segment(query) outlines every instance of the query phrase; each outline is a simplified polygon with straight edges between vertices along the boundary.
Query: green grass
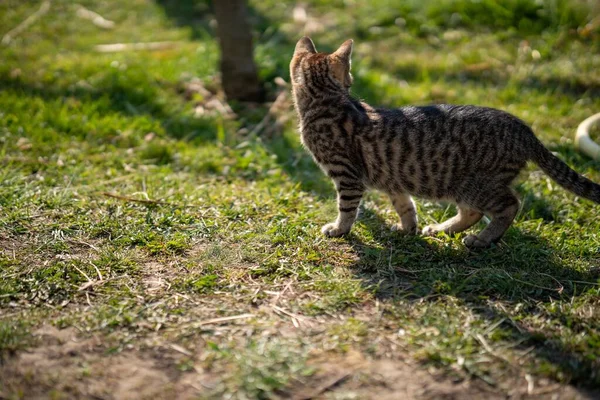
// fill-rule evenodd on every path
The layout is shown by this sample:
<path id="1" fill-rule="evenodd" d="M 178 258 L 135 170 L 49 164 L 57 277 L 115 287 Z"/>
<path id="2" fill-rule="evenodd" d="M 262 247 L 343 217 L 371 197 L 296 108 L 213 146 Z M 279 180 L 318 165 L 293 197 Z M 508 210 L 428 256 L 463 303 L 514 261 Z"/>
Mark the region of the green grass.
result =
<path id="1" fill-rule="evenodd" d="M 319 227 L 336 217 L 334 189 L 299 144 L 294 113 L 278 132 L 251 134 L 268 108 L 232 103 L 236 117 L 196 113 L 195 106 L 207 104 L 203 94 L 187 92 L 195 76 L 210 90 L 218 91 L 218 49 L 208 2 L 198 0 L 79 1 L 117 24 L 114 30 L 103 30 L 76 16 L 77 6 L 66 0 L 54 0 L 49 13 L 0 50 L 0 355 L 6 367 L 0 371 L 0 397 L 29 397 L 34 389 L 57 397 L 84 396 L 86 383 L 110 381 L 103 372 L 116 355 L 138 356 L 169 376 L 171 389 L 179 393 L 179 379 L 196 374 L 204 384 L 196 384 L 199 397 L 284 398 L 304 387 L 315 387 L 334 359 L 349 368 L 357 354 L 368 363 L 408 360 L 456 382 L 470 380 L 499 395 L 527 389 L 526 375 L 543 389 L 557 383 L 587 390 L 600 387 L 600 330 L 600 207 L 567 193 L 531 166 L 515 186 L 524 203 L 515 223 L 498 246 L 479 252 L 467 252 L 458 237 L 401 237 L 389 230 L 396 217 L 384 195 L 369 193 L 352 233 L 344 239 L 325 239 Z M 528 121 L 546 145 L 584 175 L 600 182 L 600 165 L 573 150 L 573 136 L 578 123 L 600 109 L 600 13 L 594 1 L 473 1 L 307 1 L 309 26 L 292 21 L 293 4 L 269 0 L 250 2 L 259 71 L 274 99 L 277 77 L 288 78 L 288 64 L 296 39 L 308 32 L 320 50 L 330 51 L 350 36 L 355 39 L 353 93 L 375 104 L 394 106 L 440 102 L 479 104 L 504 109 Z M 82 341 L 100 340 L 94 350 L 81 351 L 73 358 L 55 356 L 50 367 L 79 382 L 65 388 L 47 372 L 27 364 L 23 354 L 44 355 L 39 329 L 47 325 L 73 330 Z M 0 36 L 39 8 L 40 2 L 8 0 L 0 4 Z M 96 53 L 96 43 L 175 40 L 174 48 L 150 52 Z M 448 218 L 455 208 L 420 200 L 419 214 L 422 225 Z M 327 388 L 332 398 L 352 398 L 352 381 Z M 381 382 L 366 373 L 354 376 L 376 394 Z M 242 317 L 218 322 L 214 318 Z"/>

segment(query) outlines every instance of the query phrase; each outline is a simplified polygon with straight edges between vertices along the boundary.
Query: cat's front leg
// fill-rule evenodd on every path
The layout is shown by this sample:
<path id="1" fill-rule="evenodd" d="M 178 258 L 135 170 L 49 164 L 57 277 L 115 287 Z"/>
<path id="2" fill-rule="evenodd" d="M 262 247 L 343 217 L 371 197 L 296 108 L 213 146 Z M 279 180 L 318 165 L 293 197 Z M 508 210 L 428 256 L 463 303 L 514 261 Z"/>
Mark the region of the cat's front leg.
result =
<path id="1" fill-rule="evenodd" d="M 398 193 L 394 194 L 390 194 L 389 196 L 396 211 L 400 219 L 399 223 L 398 223 L 392 227 L 392 231 L 397 231 L 406 234 L 416 234 L 418 230 L 418 223 L 415 204 L 411 197 L 407 194 L 403 193 Z"/>
<path id="2" fill-rule="evenodd" d="M 343 181 L 334 181 L 336 186 L 337 192 L 338 216 L 335 222 L 324 225 L 321 230 L 324 235 L 331 237 L 336 237 L 341 236 L 349 232 L 356 218 L 359 205 L 365 190 L 364 186 L 361 183 L 341 180 Z"/>

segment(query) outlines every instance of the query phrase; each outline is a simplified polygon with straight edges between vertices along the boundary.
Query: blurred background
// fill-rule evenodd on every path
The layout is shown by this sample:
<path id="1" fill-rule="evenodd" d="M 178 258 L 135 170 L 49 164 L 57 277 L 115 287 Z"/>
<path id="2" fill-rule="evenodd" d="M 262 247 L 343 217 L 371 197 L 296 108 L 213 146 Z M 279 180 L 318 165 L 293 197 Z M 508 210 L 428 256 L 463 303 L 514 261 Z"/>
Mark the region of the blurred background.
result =
<path id="1" fill-rule="evenodd" d="M 178 0 L 134 1 L 127 5 L 109 1 L 28 1 L 6 0 L 0 7 L 3 30 L 2 86 L 17 88 L 20 81 L 24 86 L 43 87 L 58 93 L 82 95 L 93 92 L 110 94 L 113 108 L 144 113 L 157 108 L 157 103 L 181 103 L 181 96 L 171 100 L 167 82 L 180 88 L 193 81 L 187 88 L 202 98 L 201 86 L 224 101 L 223 88 L 228 101 L 272 101 L 278 91 L 277 77 L 288 79 L 288 63 L 296 40 L 303 35 L 313 36 L 319 50 L 330 51 L 348 37 L 356 40 L 354 73 L 358 79 L 354 92 L 368 101 L 393 105 L 447 101 L 463 103 L 481 103 L 481 90 L 498 92 L 486 98 L 485 103 L 510 106 L 516 88 L 552 91 L 594 89 L 598 86 L 597 61 L 600 4 L 593 0 L 509 0 L 501 2 L 482 0 L 403 1 L 381 0 L 366 2 L 347 0 L 290 2 L 286 1 Z M 224 112 L 217 102 L 208 102 L 207 114 Z M 186 137 L 191 133 L 172 132 Z"/>
<path id="2" fill-rule="evenodd" d="M 304 162 L 299 174 L 311 167 L 299 150 L 288 86 L 288 66 L 295 43 L 303 35 L 311 35 L 320 51 L 331 51 L 349 37 L 355 40 L 353 72 L 355 79 L 353 94 L 373 104 L 392 106 L 441 102 L 492 106 L 511 112 L 533 125 L 535 132 L 553 141 L 569 141 L 578 122 L 599 109 L 600 65 L 600 3 L 593 0 L 510 0 L 499 2 L 485 0 L 397 1 L 316 0 L 300 2 L 276 1 L 138 0 L 125 3 L 114 1 L 34 1 L 4 0 L 0 5 L 2 36 L 0 75 L 2 122 L 6 126 L 19 126 L 21 133 L 6 127 L 2 136 L 5 151 L 21 158 L 18 142 L 42 158 L 58 157 L 55 151 L 72 140 L 95 144 L 97 151 L 137 149 L 135 155 L 124 153 L 134 163 L 149 161 L 197 171 L 237 171 L 236 166 L 211 161 L 218 152 L 211 151 L 217 144 L 232 147 L 248 139 L 267 140 L 258 147 L 266 148 L 288 172 Z M 306 188 L 323 183 L 320 179 L 301 179 Z M 255 176 L 258 172 L 244 167 L 239 173 Z M 185 143 L 203 144 L 199 152 Z M 261 157 L 248 165 L 265 164 Z"/>

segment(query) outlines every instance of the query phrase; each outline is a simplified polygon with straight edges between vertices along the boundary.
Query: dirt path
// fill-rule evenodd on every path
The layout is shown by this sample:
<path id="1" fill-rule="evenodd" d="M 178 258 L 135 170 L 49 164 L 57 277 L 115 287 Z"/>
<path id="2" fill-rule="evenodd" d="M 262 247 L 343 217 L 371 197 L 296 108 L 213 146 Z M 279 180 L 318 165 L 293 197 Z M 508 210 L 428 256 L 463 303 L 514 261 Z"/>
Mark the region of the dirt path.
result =
<path id="1" fill-rule="evenodd" d="M 182 360 L 193 360 L 199 356 L 175 345 L 139 351 L 126 349 L 113 355 L 99 337 L 80 338 L 74 328 L 61 330 L 47 326 L 34 332 L 41 345 L 18 353 L 4 361 L 0 368 L 0 398 L 23 398 L 28 399 L 59 398 L 126 399 L 169 399 L 218 398 L 211 394 L 219 382 L 219 375 L 196 367 L 183 371 Z M 324 398 L 385 399 L 494 399 L 512 398 L 585 399 L 590 397 L 570 387 L 547 383 L 546 387 L 515 387 L 513 394 L 501 394 L 480 380 L 455 380 L 398 357 L 394 359 L 368 359 L 358 351 L 350 350 L 345 354 L 331 357 L 319 356 L 310 361 L 318 372 L 304 380 L 293 383 L 278 396 L 295 400 Z"/>

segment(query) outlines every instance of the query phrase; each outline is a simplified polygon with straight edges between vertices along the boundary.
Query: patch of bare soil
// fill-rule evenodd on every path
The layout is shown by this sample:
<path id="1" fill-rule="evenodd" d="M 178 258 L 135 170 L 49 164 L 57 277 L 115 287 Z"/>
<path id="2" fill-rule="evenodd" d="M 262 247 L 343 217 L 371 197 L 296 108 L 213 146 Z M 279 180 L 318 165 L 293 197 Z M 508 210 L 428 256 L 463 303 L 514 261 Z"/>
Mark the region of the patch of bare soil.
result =
<path id="1" fill-rule="evenodd" d="M 181 372 L 176 363 L 185 356 L 186 350 L 175 345 L 157 352 L 128 350 L 110 356 L 99 337 L 79 339 L 74 328 L 61 330 L 47 326 L 34 333 L 43 344 L 4 361 L 0 366 L 0 398 L 11 398 L 16 395 L 29 399 L 51 398 L 54 394 L 68 398 L 119 399 L 190 399 L 206 395 L 217 382 L 219 377 L 211 376 L 200 370 Z M 311 362 L 319 369 L 316 374 L 290 388 L 282 397 L 296 400 L 342 398 L 390 400 L 401 399 L 583 399 L 593 398 L 570 387 L 553 384 L 543 387 L 529 388 L 526 381 L 522 388 L 515 387 L 513 394 L 501 393 L 479 380 L 453 380 L 399 358 L 370 360 L 358 351 L 350 351 L 343 355 L 320 356 Z"/>
<path id="2" fill-rule="evenodd" d="M 516 386 L 511 393 L 501 392 L 479 380 L 453 380 L 446 376 L 426 370 L 421 366 L 397 359 L 393 360 L 388 359 L 368 360 L 360 353 L 350 351 L 343 357 L 333 357 L 318 365 L 320 369 L 309 386 L 295 388 L 292 396 L 294 400 L 341 398 L 388 400 L 405 399 L 483 399 L 555 399 L 590 399 L 594 397 L 568 386 L 549 383 L 542 387 L 534 388 L 526 382 Z"/>
<path id="3" fill-rule="evenodd" d="M 241 322 L 250 313 L 260 317 L 260 323 L 255 323 L 251 329 L 262 330 L 261 337 L 308 338 L 315 343 L 325 343 L 328 339 L 327 326 L 343 323 L 343 316 L 308 317 L 292 313 L 288 299 L 300 299 L 303 295 L 292 281 L 270 285 L 268 302 L 253 308 L 250 300 L 223 296 L 219 298 L 220 306 L 231 311 L 236 310 L 237 315 L 222 317 L 214 314 L 210 298 L 193 305 L 186 314 L 186 320 L 177 321 L 161 335 L 146 337 L 144 350 L 128 349 L 112 354 L 107 347 L 109 340 L 101 335 L 82 338 L 74 328 L 60 330 L 47 325 L 35 332 L 37 346 L 0 361 L 0 398 L 40 399 L 44 398 L 127 399 L 188 399 L 208 396 L 223 379 L 217 372 L 208 372 L 197 366 L 202 356 L 200 348 L 192 345 L 185 347 L 176 344 L 183 337 L 194 337 L 202 326 L 211 326 L 212 334 L 230 337 L 247 336 L 248 329 Z M 412 360 L 406 350 L 392 340 L 384 341 L 386 333 L 382 331 L 372 337 L 380 343 L 378 355 L 352 350 L 345 353 L 322 351 L 314 352 L 309 362 L 318 371 L 310 377 L 299 377 L 281 395 L 281 399 L 324 399 L 328 398 L 377 399 L 586 399 L 598 398 L 568 386 L 538 379 L 526 379 L 520 371 L 514 377 L 506 376 L 502 388 L 489 386 L 480 379 L 453 379 L 434 370 L 430 371 Z M 147 261 L 143 268 L 142 285 L 145 297 L 159 297 L 168 292 L 169 283 L 179 272 L 175 264 Z M 353 318 L 369 322 L 375 311 L 365 308 Z M 203 244 L 193 247 L 192 255 L 196 256 L 204 250 Z M 231 307 L 223 307 L 226 301 L 231 301 Z M 250 308 L 239 308 L 242 303 Z"/>
<path id="4" fill-rule="evenodd" d="M 446 377 L 436 376 L 431 374 L 425 370 L 400 360 L 366 360 L 359 352 L 350 352 L 343 357 L 335 357 L 320 365 L 318 373 L 311 388 L 296 389 L 293 400 L 318 399 L 332 397 L 387 400 L 398 399 L 498 399 L 505 397 L 472 382 L 454 382 Z"/>
<path id="5" fill-rule="evenodd" d="M 142 284 L 145 295 L 158 296 L 170 288 L 170 282 L 174 279 L 180 276 L 183 272 L 180 265 L 184 263 L 182 259 L 177 257 L 167 262 L 163 261 L 161 262 L 151 258 L 139 255 L 142 274 Z M 203 251 L 207 248 L 207 244 L 201 241 L 194 244 L 191 249 L 186 252 L 185 259 L 194 259 L 201 255 Z"/>
<path id="6" fill-rule="evenodd" d="M 16 395 L 28 399 L 38 399 L 47 398 L 60 394 L 69 398 L 102 399 L 165 399 L 170 398 L 187 399 L 196 398 L 202 389 L 190 375 L 182 373 L 173 368 L 164 368 L 159 360 L 130 350 L 114 355 L 108 355 L 99 338 L 78 339 L 75 330 L 71 328 L 62 330 L 47 326 L 35 332 L 43 344 L 36 348 L 23 352 L 0 363 L 0 398 L 12 398 Z"/>
<path id="7" fill-rule="evenodd" d="M 157 295 L 168 289 L 170 286 L 169 279 L 176 274 L 172 271 L 174 267 L 173 263 L 167 264 L 154 261 L 149 261 L 142 265 L 142 280 L 144 291 L 147 295 Z"/>

